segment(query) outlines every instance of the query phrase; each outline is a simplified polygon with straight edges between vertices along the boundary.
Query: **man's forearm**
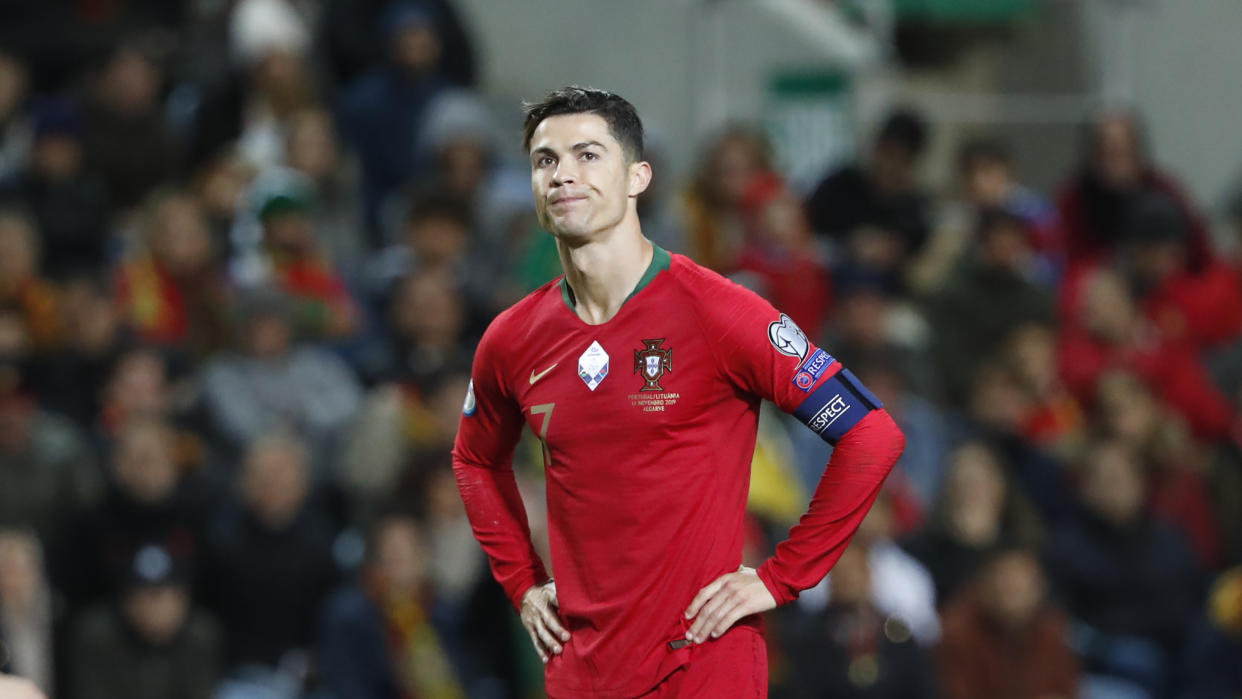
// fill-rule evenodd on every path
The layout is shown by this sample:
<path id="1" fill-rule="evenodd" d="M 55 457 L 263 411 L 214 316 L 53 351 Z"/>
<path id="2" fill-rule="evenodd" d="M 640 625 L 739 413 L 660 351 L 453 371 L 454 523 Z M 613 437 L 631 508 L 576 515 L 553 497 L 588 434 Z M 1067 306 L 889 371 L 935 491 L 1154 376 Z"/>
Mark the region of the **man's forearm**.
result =
<path id="1" fill-rule="evenodd" d="M 777 546 L 775 554 L 759 568 L 758 573 L 779 605 L 795 600 L 800 591 L 814 586 L 825 576 L 841 555 L 874 502 L 885 479 L 904 449 L 906 439 L 886 411 L 878 408 L 869 414 L 839 440 L 812 498 L 807 512 L 791 530 L 789 538 Z"/>
<path id="2" fill-rule="evenodd" d="M 488 556 L 494 577 L 501 585 L 516 609 L 520 609 L 522 596 L 533 585 L 547 580 L 546 571 L 533 546 L 527 517 L 512 468 L 507 464 L 502 468 L 491 468 L 470 462 L 454 454 L 453 467 L 457 483 L 475 536 Z"/>

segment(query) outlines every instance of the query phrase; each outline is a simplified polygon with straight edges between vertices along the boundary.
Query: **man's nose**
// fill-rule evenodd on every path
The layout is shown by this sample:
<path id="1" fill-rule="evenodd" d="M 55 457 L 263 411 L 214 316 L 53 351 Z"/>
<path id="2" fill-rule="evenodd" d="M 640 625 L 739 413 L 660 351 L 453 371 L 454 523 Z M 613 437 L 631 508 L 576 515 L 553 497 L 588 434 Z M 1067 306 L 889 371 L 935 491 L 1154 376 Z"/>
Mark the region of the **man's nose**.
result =
<path id="1" fill-rule="evenodd" d="M 554 173 L 554 183 L 558 185 L 576 182 L 577 176 L 577 172 L 576 163 L 571 159 L 566 159 L 559 162 Z"/>

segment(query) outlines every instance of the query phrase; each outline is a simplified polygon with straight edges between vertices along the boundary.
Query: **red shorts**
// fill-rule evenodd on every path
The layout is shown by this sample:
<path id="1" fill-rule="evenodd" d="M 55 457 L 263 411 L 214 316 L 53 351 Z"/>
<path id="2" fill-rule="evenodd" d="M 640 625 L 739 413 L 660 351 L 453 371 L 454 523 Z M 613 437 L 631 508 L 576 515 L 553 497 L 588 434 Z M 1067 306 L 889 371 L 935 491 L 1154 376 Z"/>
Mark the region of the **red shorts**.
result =
<path id="1" fill-rule="evenodd" d="M 650 691 L 642 695 L 641 699 L 689 699 L 693 698 L 764 699 L 768 696 L 768 668 L 765 642 L 761 632 L 752 626 L 736 626 L 720 638 L 696 646 L 689 662 L 676 670 Z"/>

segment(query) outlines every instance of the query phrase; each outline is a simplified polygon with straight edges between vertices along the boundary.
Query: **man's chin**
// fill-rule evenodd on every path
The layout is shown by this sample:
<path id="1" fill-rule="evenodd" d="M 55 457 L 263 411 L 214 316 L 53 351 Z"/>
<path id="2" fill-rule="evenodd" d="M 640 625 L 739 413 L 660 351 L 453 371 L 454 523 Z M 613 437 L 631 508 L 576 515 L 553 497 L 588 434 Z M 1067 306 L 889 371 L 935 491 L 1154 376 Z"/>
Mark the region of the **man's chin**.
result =
<path id="1" fill-rule="evenodd" d="M 592 231 L 586 226 L 569 224 L 567 225 L 554 225 L 549 227 L 549 232 L 555 237 L 568 243 L 582 243 L 590 240 Z"/>

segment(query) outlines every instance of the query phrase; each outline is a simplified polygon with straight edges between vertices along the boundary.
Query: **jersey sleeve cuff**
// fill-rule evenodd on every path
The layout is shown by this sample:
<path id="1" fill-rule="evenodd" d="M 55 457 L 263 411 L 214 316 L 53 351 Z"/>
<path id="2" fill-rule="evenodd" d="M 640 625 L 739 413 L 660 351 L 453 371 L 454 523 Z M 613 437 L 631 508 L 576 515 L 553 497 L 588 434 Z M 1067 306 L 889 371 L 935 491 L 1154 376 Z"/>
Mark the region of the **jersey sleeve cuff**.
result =
<path id="1" fill-rule="evenodd" d="M 776 602 L 777 606 L 782 606 L 791 602 L 797 598 L 797 592 L 791 589 L 786 585 L 778 581 L 773 571 L 773 559 L 768 559 L 756 571 L 758 575 Z"/>
<path id="2" fill-rule="evenodd" d="M 549 577 L 541 566 L 538 569 L 507 586 L 506 591 L 514 608 L 520 613 L 523 598 L 527 592 L 534 586 L 547 581 Z"/>

